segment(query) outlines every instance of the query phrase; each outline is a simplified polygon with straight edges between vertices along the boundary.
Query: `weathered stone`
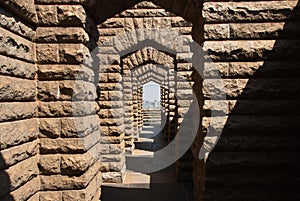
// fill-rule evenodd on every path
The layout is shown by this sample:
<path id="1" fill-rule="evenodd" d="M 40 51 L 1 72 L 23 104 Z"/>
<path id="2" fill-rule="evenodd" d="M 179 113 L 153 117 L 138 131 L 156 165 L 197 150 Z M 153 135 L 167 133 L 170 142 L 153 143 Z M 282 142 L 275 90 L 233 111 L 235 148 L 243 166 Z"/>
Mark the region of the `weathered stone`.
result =
<path id="1" fill-rule="evenodd" d="M 70 102 L 64 101 L 62 102 L 40 102 L 39 105 L 39 116 L 42 117 L 65 117 L 82 116 L 94 114 L 96 114 L 99 108 L 98 104 L 96 102 L 92 101 L 82 101 Z"/>
<path id="2" fill-rule="evenodd" d="M 26 60 L 30 62 L 34 62 L 34 47 L 32 42 L 27 40 L 0 27 L 0 53 L 10 56 Z"/>
<path id="3" fill-rule="evenodd" d="M 41 183 L 41 190 L 52 190 L 77 189 L 81 189 L 85 188 L 92 178 L 96 175 L 99 170 L 99 165 L 100 164 L 96 163 L 91 167 L 82 175 L 77 177 L 75 176 L 73 177 L 61 175 L 48 175 L 50 176 L 43 175 L 40 177 Z"/>
<path id="4" fill-rule="evenodd" d="M 93 70 L 82 65 L 39 65 L 38 68 L 38 72 L 37 72 L 39 80 L 61 80 L 65 79 L 74 80 L 72 79 L 80 80 L 84 80 L 92 82 L 94 81 L 94 74 Z"/>
<path id="5" fill-rule="evenodd" d="M 284 23 L 253 23 L 249 24 L 230 24 L 229 26 L 230 34 L 230 38 L 235 39 L 274 39 L 278 38 L 280 33 L 281 33 L 284 28 Z"/>
<path id="6" fill-rule="evenodd" d="M 120 18 L 112 18 L 110 19 L 109 19 L 100 25 L 99 24 L 99 28 L 124 28 L 125 23 L 124 19 Z"/>
<path id="7" fill-rule="evenodd" d="M 61 173 L 60 162 L 61 164 L 61 156 L 60 154 L 56 154 L 54 155 L 40 155 L 39 166 L 39 170 L 44 174 L 57 174 Z"/>
<path id="8" fill-rule="evenodd" d="M 37 7 L 37 11 L 39 22 L 39 24 L 46 25 L 52 25 L 71 26 L 83 26 L 83 25 L 86 21 L 86 15 L 84 10 L 82 6 L 80 5 L 38 5 Z"/>
<path id="9" fill-rule="evenodd" d="M 41 133 L 40 136 L 41 137 L 57 138 L 60 137 L 61 133 L 61 119 L 49 118 L 40 118 L 39 121 L 39 129 Z"/>
<path id="10" fill-rule="evenodd" d="M 101 143 L 106 144 L 120 144 L 124 143 L 125 132 L 123 130 L 123 132 L 118 135 L 120 136 L 114 137 L 116 136 L 111 136 L 105 135 L 107 136 L 101 135 L 101 140 L 100 138 Z"/>
<path id="11" fill-rule="evenodd" d="M 10 167 L 9 169 L 5 171 L 9 176 L 10 186 L 10 190 L 14 190 L 23 185 L 29 181 L 34 178 L 38 175 L 38 167 L 37 165 L 38 157 L 36 156 L 25 160 L 15 165 Z M 6 185 L 6 183 L 2 183 L 2 185 Z"/>
<path id="12" fill-rule="evenodd" d="M 122 109 L 124 108 L 116 109 L 118 108 L 115 108 L 111 109 L 100 109 L 100 112 L 99 110 L 98 114 L 101 119 L 104 118 L 102 119 L 107 118 L 118 118 L 123 117 L 124 110 Z"/>
<path id="13" fill-rule="evenodd" d="M 91 66 L 91 63 L 92 61 L 90 53 L 87 47 L 81 44 L 63 44 L 59 45 L 59 59 L 60 63 L 75 64 L 83 64 L 83 63 L 89 66 Z"/>
<path id="14" fill-rule="evenodd" d="M 40 149 L 41 153 L 46 153 L 44 154 L 51 153 L 84 153 L 89 150 L 92 146 L 98 143 L 100 137 L 99 132 L 94 132 L 94 133 L 82 138 L 71 138 L 67 139 L 67 138 L 62 139 L 62 138 L 55 139 L 41 138 L 40 141 Z"/>
<path id="15" fill-rule="evenodd" d="M 37 138 L 38 134 L 38 123 L 37 119 L 28 119 L 30 120 L 25 120 L 13 122 L 3 123 L 0 124 L 0 131 L 1 129 L 0 136 L 0 149 L 4 149 L 13 146 L 21 144 L 27 142 L 31 141 Z"/>
<path id="16" fill-rule="evenodd" d="M 125 147 L 124 145 L 126 144 L 122 143 L 120 144 L 105 144 L 101 145 L 101 154 L 119 154 L 123 153 Z"/>
<path id="17" fill-rule="evenodd" d="M 30 103 L 0 103 L 0 122 L 4 121 L 8 121 L 24 119 L 28 118 L 35 117 L 37 110 L 37 104 L 32 102 L 33 103 L 28 102 Z"/>
<path id="18" fill-rule="evenodd" d="M 64 100 L 77 100 L 75 101 L 82 100 L 89 100 L 91 101 L 96 99 L 96 88 L 95 84 L 79 80 L 79 81 L 74 82 L 72 81 L 61 81 L 60 84 L 61 99 Z"/>
<path id="19" fill-rule="evenodd" d="M 60 25 L 74 26 L 75 25 L 82 26 L 86 21 L 87 16 L 83 7 L 84 6 L 78 5 L 62 5 L 57 7 L 58 21 Z"/>
<path id="20" fill-rule="evenodd" d="M 89 37 L 88 35 L 83 28 L 75 28 L 77 27 L 71 28 L 68 27 L 64 28 L 56 28 L 50 27 L 52 28 L 42 27 L 38 27 L 37 30 L 36 35 L 37 33 L 37 40 L 40 42 L 75 42 L 73 43 L 79 42 L 77 43 L 81 42 L 85 44 L 89 41 Z"/>
<path id="21" fill-rule="evenodd" d="M 43 63 L 58 63 L 59 61 L 59 48 L 58 44 L 37 44 L 37 62 L 42 64 Z"/>
<path id="22" fill-rule="evenodd" d="M 88 185 L 84 190 L 73 190 L 63 191 L 63 192 L 62 196 L 63 200 L 76 200 L 81 201 L 92 200 L 93 196 L 95 201 L 100 199 L 100 197 L 99 193 L 96 193 L 99 191 L 97 187 L 101 185 L 101 175 L 102 174 L 98 173 L 97 174 L 94 178 Z"/>
<path id="23" fill-rule="evenodd" d="M 202 10 L 203 16 L 205 21 L 209 23 L 216 22 L 232 22 L 253 21 L 275 21 L 286 20 L 289 16 L 296 5 L 298 1 L 284 1 L 286 2 L 277 1 L 273 2 L 269 1 L 265 1 L 263 2 L 210 2 L 204 3 L 203 12 Z"/>
<path id="24" fill-rule="evenodd" d="M 54 200 L 58 201 L 62 201 L 62 193 L 61 191 L 57 191 L 53 192 L 48 191 L 46 192 L 40 192 L 39 195 L 40 193 L 39 197 L 40 201 L 50 201 Z"/>
<path id="25" fill-rule="evenodd" d="M 88 135 L 98 130 L 99 124 L 99 118 L 96 114 L 95 116 L 80 117 L 74 118 L 64 118 L 60 121 L 62 121 L 62 137 L 72 137 L 74 138 L 79 137 L 83 137 Z"/>
<path id="26" fill-rule="evenodd" d="M 56 6 L 52 5 L 37 5 L 36 7 L 37 11 L 37 15 L 39 23 L 40 24 L 49 25 L 53 24 L 57 24 L 58 23 L 57 14 Z"/>
<path id="27" fill-rule="evenodd" d="M 21 0 L 4 0 L 6 1 L 1 1 L 1 4 L 5 6 L 10 10 L 21 17 L 26 19 L 27 21 L 35 23 L 37 22 L 36 10 L 35 9 L 35 4 L 34 0 L 23 1 Z"/>
<path id="28" fill-rule="evenodd" d="M 0 73 L 6 75 L 7 75 L 24 78 L 33 79 L 35 78 L 36 70 L 35 66 L 33 64 L 22 61 L 15 59 L 14 59 L 0 55 L 1 64 L 0 65 Z"/>
<path id="29" fill-rule="evenodd" d="M 85 154 L 69 155 L 62 155 L 61 158 L 61 162 L 60 162 L 62 174 L 73 175 L 80 175 L 84 173 L 97 159 L 100 148 L 100 144 L 99 144 L 95 146 Z"/>
<path id="30" fill-rule="evenodd" d="M 230 25 L 228 24 L 208 24 L 204 26 L 204 35 L 205 39 L 209 40 L 222 39 L 229 39 L 230 37 Z M 249 27 L 253 27 L 251 26 L 249 25 Z"/>
<path id="31" fill-rule="evenodd" d="M 38 178 L 36 177 L 35 177 L 19 188 L 12 192 L 7 196 L 2 199 L 5 201 L 10 201 L 12 196 L 14 200 L 15 199 L 21 201 L 39 201 L 38 191 L 40 190 L 40 183 Z"/>
<path id="32" fill-rule="evenodd" d="M 161 9 L 140 9 L 142 10 L 134 9 L 129 9 L 115 16 L 120 17 L 168 17 L 173 16 L 173 14 L 166 11 L 167 10 Z"/>
<path id="33" fill-rule="evenodd" d="M 215 61 L 235 61 L 240 60 L 238 61 L 250 60 L 254 61 L 263 60 L 267 58 L 271 55 L 273 49 L 276 41 L 272 40 L 262 40 L 258 41 L 208 41 L 204 43 L 204 50 L 207 51 L 211 59 Z"/>
<path id="34" fill-rule="evenodd" d="M 192 24 L 189 22 L 188 22 L 181 17 L 172 17 L 171 20 L 172 24 L 171 22 L 172 27 L 192 27 Z"/>
<path id="35" fill-rule="evenodd" d="M 0 9 L 0 25 L 13 32 L 30 40 L 34 40 L 35 36 L 35 32 L 32 27 L 29 26 L 23 23 L 16 17 L 9 13 L 5 10 L 1 8 Z"/>
<path id="36" fill-rule="evenodd" d="M 54 81 L 50 82 L 46 81 L 48 82 L 38 82 L 38 96 L 37 96 L 39 100 L 44 101 L 49 101 L 58 100 L 60 98 L 60 94 L 59 83 L 58 81 Z"/>
<path id="37" fill-rule="evenodd" d="M 36 139 L 35 141 L 23 144 L 23 145 L 18 146 L 7 149 L 1 151 L 1 154 L 3 162 L 1 161 L 0 165 L 0 169 L 9 168 L 7 167 L 12 166 L 16 164 L 37 154 L 38 152 L 38 142 Z"/>
<path id="38" fill-rule="evenodd" d="M 109 172 L 105 173 L 102 173 L 102 178 L 103 182 L 110 183 L 122 183 L 123 179 L 123 177 L 122 173 L 118 172 Z"/>

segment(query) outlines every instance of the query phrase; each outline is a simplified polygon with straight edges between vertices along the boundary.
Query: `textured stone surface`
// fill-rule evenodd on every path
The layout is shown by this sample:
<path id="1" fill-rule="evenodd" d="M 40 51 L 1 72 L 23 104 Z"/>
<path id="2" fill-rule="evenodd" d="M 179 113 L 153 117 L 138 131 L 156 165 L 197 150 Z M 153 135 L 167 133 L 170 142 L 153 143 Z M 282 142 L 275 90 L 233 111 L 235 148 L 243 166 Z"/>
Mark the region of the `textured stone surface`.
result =
<path id="1" fill-rule="evenodd" d="M 210 2 L 204 3 L 203 11 L 204 20 L 209 23 L 212 22 L 228 22 L 251 21 L 273 21 L 286 20 L 296 5 L 298 1 L 263 1 L 259 2 L 238 2 L 240 3 L 232 2 Z"/>
<path id="2" fill-rule="evenodd" d="M 43 102 L 39 103 L 39 116 L 42 117 L 66 117 L 81 116 L 93 114 L 96 114 L 99 108 L 99 107 L 96 102 L 88 101 L 82 101 L 74 102 L 62 101 L 60 102 Z"/>
<path id="3" fill-rule="evenodd" d="M 1 62 L 0 67 L 0 73 L 4 75 L 6 75 L 24 78 L 34 79 L 35 77 L 36 69 L 34 65 L 30 63 L 25 62 L 0 55 Z"/>
<path id="4" fill-rule="evenodd" d="M 37 19 L 36 12 L 34 4 L 34 0 L 23 1 L 21 0 L 3 0 L 5 1 L 1 1 L 1 4 L 8 8 L 10 10 L 17 15 L 32 23 L 36 23 L 37 21 Z"/>
<path id="5" fill-rule="evenodd" d="M 8 31 L 0 27 L 0 53 L 10 56 L 26 60 L 30 62 L 32 62 L 35 60 L 33 52 L 34 52 L 34 46 L 32 42 L 27 40 Z"/>
<path id="6" fill-rule="evenodd" d="M 92 167 L 88 168 L 90 169 L 82 175 L 77 177 L 72 177 L 61 175 L 52 175 L 46 176 L 48 175 L 43 175 L 40 177 L 41 181 L 41 189 L 44 190 L 57 190 L 78 189 L 85 188 L 86 186 L 97 173 L 99 170 L 99 164 L 95 163 Z"/>
<path id="7" fill-rule="evenodd" d="M 39 27 L 37 30 L 36 35 L 37 33 L 37 40 L 40 42 L 75 42 L 73 43 L 79 42 L 86 43 L 89 41 L 89 37 L 88 35 L 83 28 L 75 28 L 77 27 L 72 28 L 68 27 L 64 28 L 55 28 Z"/>
<path id="8" fill-rule="evenodd" d="M 0 169 L 15 165 L 16 164 L 37 154 L 38 152 L 38 142 L 36 139 L 35 141 L 23 144 L 19 146 L 13 147 L 9 149 L 6 149 L 1 151 L 1 155 L 3 162 L 0 163 Z"/>
<path id="9" fill-rule="evenodd" d="M 29 118 L 36 117 L 37 108 L 37 104 L 32 102 L 33 103 L 25 103 L 21 104 L 16 102 L 14 103 L 0 103 L 0 122 L 16 120 L 25 119 Z"/>
<path id="10" fill-rule="evenodd" d="M 82 26 L 86 21 L 86 15 L 84 10 L 82 6 L 80 5 L 38 5 L 37 8 L 37 14 L 39 22 L 39 24 L 46 25 L 51 25 L 70 26 Z"/>
<path id="11" fill-rule="evenodd" d="M 33 40 L 35 37 L 35 32 L 32 27 L 29 26 L 23 23 L 17 18 L 16 17 L 5 10 L 1 8 L 0 9 L 0 14 L 1 18 L 0 22 L 1 26 L 13 32 L 30 40 Z"/>
<path id="12" fill-rule="evenodd" d="M 92 82 L 94 81 L 94 74 L 93 70 L 82 65 L 83 66 L 73 65 L 66 65 L 60 64 L 62 65 L 40 65 L 38 66 L 38 70 L 37 72 L 39 80 L 61 80 L 65 79 L 72 80 L 74 79 L 79 80 L 86 80 Z"/>
<path id="13" fill-rule="evenodd" d="M 5 148 L 13 146 L 18 145 L 25 142 L 31 141 L 37 138 L 38 134 L 38 124 L 37 119 L 28 119 L 30 120 L 25 120 L 13 122 L 5 123 L 1 123 L 0 126 L 1 131 L 0 136 L 1 141 L 0 142 L 0 149 L 5 149 Z"/>

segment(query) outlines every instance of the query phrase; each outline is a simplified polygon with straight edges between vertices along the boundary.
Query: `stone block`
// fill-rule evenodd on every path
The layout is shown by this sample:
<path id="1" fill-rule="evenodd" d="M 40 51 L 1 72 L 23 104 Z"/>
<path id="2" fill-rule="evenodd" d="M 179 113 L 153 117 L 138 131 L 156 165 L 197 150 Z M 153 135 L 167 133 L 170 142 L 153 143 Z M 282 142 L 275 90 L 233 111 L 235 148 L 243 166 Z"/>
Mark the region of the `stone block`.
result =
<path id="1" fill-rule="evenodd" d="M 82 138 L 67 138 L 61 139 L 63 138 L 55 139 L 41 138 L 40 141 L 40 151 L 42 154 L 55 153 L 68 153 L 66 154 L 75 153 L 73 154 L 80 153 L 84 153 L 90 149 L 93 146 L 99 142 L 100 138 L 99 132 L 94 132 L 94 133 Z"/>
<path id="2" fill-rule="evenodd" d="M 84 64 L 90 67 L 91 65 L 92 60 L 90 52 L 88 48 L 82 44 L 60 44 L 59 47 L 59 61 L 60 63 L 73 64 Z"/>
<path id="3" fill-rule="evenodd" d="M 35 4 L 34 0 L 23 1 L 21 0 L 4 0 L 6 1 L 1 1 L 1 4 L 8 8 L 9 10 L 23 18 L 31 23 L 37 23 L 37 17 L 35 8 Z"/>
<path id="4" fill-rule="evenodd" d="M 7 167 L 12 166 L 24 160 L 34 156 L 38 153 L 38 142 L 36 139 L 35 141 L 27 143 L 7 149 L 1 151 L 1 154 L 3 162 L 0 163 L 0 169 L 9 168 Z"/>
<path id="5" fill-rule="evenodd" d="M 8 201 L 12 199 L 10 198 L 13 197 L 13 199 L 20 201 L 39 201 L 38 191 L 40 190 L 40 186 L 39 179 L 36 177 L 35 177 L 25 184 L 19 188 L 12 192 L 7 196 L 3 198 L 4 201 Z"/>
<path id="6" fill-rule="evenodd" d="M 6 75 L 23 78 L 33 79 L 35 78 L 36 70 L 35 66 L 31 63 L 29 63 L 15 59 L 7 57 L 0 55 L 1 64 L 0 65 L 0 73 Z"/>
<path id="7" fill-rule="evenodd" d="M 66 28 L 58 27 L 50 27 L 52 28 L 46 27 L 38 27 L 36 31 L 37 39 L 38 42 L 50 43 L 59 43 L 57 42 L 64 43 L 71 43 L 69 42 L 78 43 L 82 43 L 87 44 L 89 40 L 89 36 L 88 35 L 84 29 L 79 27 L 64 27 Z"/>
<path id="8" fill-rule="evenodd" d="M 59 99 L 60 98 L 60 94 L 59 83 L 58 81 L 50 81 L 52 82 L 46 81 L 41 81 L 43 82 L 38 82 L 38 92 L 37 96 L 39 100 L 44 101 L 54 101 Z"/>
<path id="9" fill-rule="evenodd" d="M 55 174 L 60 174 L 61 172 L 61 168 L 60 166 L 61 162 L 61 158 L 62 158 L 60 154 L 56 154 L 54 155 L 40 155 L 39 164 L 39 170 L 40 170 L 42 174 L 48 174 L 46 175 Z"/>
<path id="10" fill-rule="evenodd" d="M 100 164 L 96 163 L 91 167 L 83 174 L 79 176 L 73 176 L 73 177 L 62 175 L 42 175 L 40 176 L 41 184 L 41 190 L 62 190 L 75 189 L 73 190 L 80 189 L 84 189 L 90 182 L 98 172 L 99 170 L 99 165 Z"/>
<path id="11" fill-rule="evenodd" d="M 8 176 L 9 174 L 10 190 L 12 191 L 20 187 L 25 184 L 29 181 L 37 176 L 39 172 L 38 170 L 37 161 L 38 163 L 38 158 L 39 157 L 35 156 L 20 162 L 15 165 L 10 167 L 5 171 Z M 5 182 L 1 184 L 4 185 L 8 185 Z M 5 177 L 0 180 L 4 181 Z M 3 189 L 8 188 L 2 186 Z M 4 176 L 6 175 L 2 175 L 2 177 Z"/>
<path id="12" fill-rule="evenodd" d="M 120 172 L 104 172 L 106 173 L 102 173 L 102 179 L 104 183 L 122 183 L 123 181 L 123 174 Z"/>
<path id="13" fill-rule="evenodd" d="M 0 134 L 0 149 L 4 149 L 9 147 L 18 145 L 27 142 L 31 141 L 37 138 L 38 134 L 39 134 L 38 127 L 38 123 L 37 119 L 31 119 L 27 120 L 24 120 L 12 122 L 5 123 L 1 123 L 0 126 L 1 133 Z"/>
<path id="14" fill-rule="evenodd" d="M 59 45 L 57 44 L 37 44 L 37 61 L 39 64 L 46 63 L 58 63 L 59 61 Z"/>
<path id="15" fill-rule="evenodd" d="M 34 46 L 32 42 L 6 30 L 1 27 L 0 28 L 0 53 L 10 56 L 25 60 L 31 62 L 35 61 L 34 60 L 34 50 L 35 52 Z"/>
<path id="16" fill-rule="evenodd" d="M 88 82 L 86 82 L 81 80 L 77 80 L 75 81 L 60 81 L 59 84 L 59 99 L 62 100 L 67 101 L 65 100 L 74 101 L 80 101 L 87 100 L 92 101 L 96 99 L 96 88 L 95 84 Z"/>
<path id="17" fill-rule="evenodd" d="M 37 14 L 40 26 L 41 25 L 51 25 L 70 26 L 83 26 L 83 25 L 86 21 L 86 14 L 83 7 L 80 5 L 38 5 L 37 8 Z"/>
<path id="18" fill-rule="evenodd" d="M 40 137 L 44 138 L 42 137 L 56 138 L 60 137 L 61 133 L 61 119 L 51 118 L 41 118 L 39 119 L 39 123 Z"/>
<path id="19" fill-rule="evenodd" d="M 44 192 L 40 192 L 39 199 L 41 201 L 50 201 L 54 200 L 59 201 L 63 201 L 62 198 L 62 193 L 61 191 L 57 191 L 49 192 L 51 191 L 48 191 Z"/>
<path id="20" fill-rule="evenodd" d="M 21 101 L 19 100 L 26 101 L 35 101 L 36 91 L 36 82 L 34 81 L 10 77 L 0 75 L 0 100 L 3 101 Z"/>
<path id="21" fill-rule="evenodd" d="M 94 115 L 92 116 L 82 117 L 64 118 L 60 121 L 62 121 L 62 131 L 61 133 L 62 137 L 70 138 L 70 137 L 74 138 L 83 137 L 88 135 L 98 130 L 99 128 L 99 119 L 98 115 Z"/>
<path id="22" fill-rule="evenodd" d="M 35 117 L 37 111 L 37 107 L 36 103 L 32 102 L 24 103 L 15 102 L 13 103 L 0 103 L 0 122 L 5 121 L 9 121 L 25 119 Z"/>
<path id="23" fill-rule="evenodd" d="M 287 19 L 290 15 L 292 11 L 297 4 L 297 1 L 284 1 L 286 2 L 278 1 L 271 1 L 257 2 L 208 2 L 204 3 L 203 9 L 202 11 L 205 22 L 210 23 L 223 22 L 221 23 L 228 22 L 238 22 L 253 21 L 251 22 L 258 21 L 264 21 L 268 22 L 273 21 L 282 21 Z"/>
<path id="24" fill-rule="evenodd" d="M 83 154 L 74 154 L 72 155 L 66 154 L 61 155 L 60 168 L 61 166 L 61 173 L 65 175 L 80 175 L 84 173 L 93 163 L 97 161 L 99 157 L 100 145 L 101 144 L 97 144 L 97 145 L 90 149 L 87 153 Z"/>
<path id="25" fill-rule="evenodd" d="M 42 117 L 65 117 L 84 116 L 98 113 L 99 108 L 98 104 L 96 102 L 92 101 L 85 101 L 71 102 L 64 101 L 60 102 L 40 102 L 38 108 L 39 106 L 39 116 Z"/>
<path id="26" fill-rule="evenodd" d="M 0 9 L 0 24 L 4 29 L 4 27 L 12 32 L 13 32 L 32 41 L 34 40 L 35 36 L 35 32 L 31 26 L 26 25 L 26 24 L 21 22 L 21 20 L 17 17 L 8 12 L 8 11 L 1 8 Z"/>
<path id="27" fill-rule="evenodd" d="M 272 51 L 274 47 L 276 41 L 274 40 L 260 40 L 258 41 L 208 41 L 204 43 L 204 50 L 207 51 L 210 57 L 213 61 L 250 61 L 248 60 L 257 61 L 263 60 L 271 56 Z"/>
<path id="28" fill-rule="evenodd" d="M 56 65 L 38 65 L 38 70 L 37 72 L 39 80 L 62 80 L 66 79 L 71 80 L 77 79 L 75 80 L 85 80 L 91 82 L 95 81 L 94 80 L 94 72 L 93 70 L 82 65 L 69 65 L 60 64 Z"/>

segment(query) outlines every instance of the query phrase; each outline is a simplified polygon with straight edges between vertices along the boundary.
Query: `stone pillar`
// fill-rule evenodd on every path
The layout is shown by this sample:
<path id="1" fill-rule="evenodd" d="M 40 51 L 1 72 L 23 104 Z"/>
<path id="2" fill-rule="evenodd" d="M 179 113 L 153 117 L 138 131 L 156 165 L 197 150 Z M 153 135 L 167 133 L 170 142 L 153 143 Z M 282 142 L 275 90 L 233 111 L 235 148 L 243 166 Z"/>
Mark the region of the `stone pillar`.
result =
<path id="1" fill-rule="evenodd" d="M 192 103 L 193 95 L 193 88 L 192 90 L 193 82 L 191 77 L 192 73 L 191 67 L 193 65 L 189 62 L 190 58 L 186 55 L 184 56 L 185 60 L 181 58 L 181 54 L 177 54 L 177 62 L 175 78 L 176 82 L 175 92 L 177 100 L 177 105 L 176 103 L 177 108 L 176 112 L 177 128 L 176 130 L 178 130 L 182 122 Z M 177 161 L 177 180 L 181 182 L 192 182 L 193 160 L 193 155 L 190 149 Z M 191 133 L 187 130 L 186 131 L 187 133 Z"/>
<path id="2" fill-rule="evenodd" d="M 124 103 L 124 110 L 125 136 L 125 145 L 126 153 L 131 155 L 134 149 L 134 142 L 133 123 L 133 97 L 132 92 L 133 94 L 132 88 L 131 71 L 128 67 L 127 65 L 123 65 L 123 83 Z"/>
<path id="3" fill-rule="evenodd" d="M 125 144 L 124 107 L 124 102 L 122 80 L 122 70 L 120 64 L 118 55 L 110 54 L 102 54 L 101 52 L 98 56 L 100 60 L 99 86 L 100 92 L 99 104 L 100 106 L 100 116 L 101 148 L 101 169 L 103 182 L 110 183 L 122 183 L 124 178 L 125 166 Z"/>
<path id="4" fill-rule="evenodd" d="M 176 134 L 177 127 L 176 112 L 176 105 L 175 88 L 175 76 L 174 69 L 170 69 L 169 71 L 168 78 L 168 87 L 169 91 L 168 96 L 168 103 L 169 101 L 168 108 L 168 137 L 169 141 L 173 140 Z"/>
<path id="5" fill-rule="evenodd" d="M 133 130 L 134 138 L 136 141 L 139 137 L 139 133 L 138 118 L 138 92 L 137 88 L 138 90 L 136 83 L 136 78 L 134 77 L 132 77 L 133 82 L 132 91 L 133 107 Z"/>
<path id="6" fill-rule="evenodd" d="M 39 201 L 38 192 L 40 189 L 39 171 L 38 166 L 39 156 L 38 152 L 39 142 L 38 138 L 39 134 L 37 113 L 38 109 L 36 99 L 37 90 L 35 56 L 35 26 L 37 22 L 37 18 L 34 1 L 1 1 L 0 4 L 0 81 L 0 200 L 26 200 Z"/>
<path id="7" fill-rule="evenodd" d="M 138 87 L 137 93 L 138 109 L 138 130 L 139 134 L 141 133 L 143 126 L 143 87 Z"/>
<path id="8" fill-rule="evenodd" d="M 89 19 L 82 5 L 78 4 L 74 5 L 70 3 L 67 5 L 59 4 L 59 1 L 47 1 L 47 4 L 40 0 L 41 4 L 37 5 L 38 26 L 36 35 L 37 39 L 36 53 L 38 72 L 38 109 L 40 137 L 40 157 L 39 164 L 41 188 L 40 196 L 40 200 L 55 200 L 59 201 L 66 200 L 99 200 L 100 194 L 101 174 L 99 171 L 100 166 L 99 161 L 99 118 L 97 114 L 99 108 L 95 100 L 97 96 L 96 92 L 95 77 L 95 73 L 89 47 L 93 34 L 87 29 L 86 25 L 89 24 Z"/>

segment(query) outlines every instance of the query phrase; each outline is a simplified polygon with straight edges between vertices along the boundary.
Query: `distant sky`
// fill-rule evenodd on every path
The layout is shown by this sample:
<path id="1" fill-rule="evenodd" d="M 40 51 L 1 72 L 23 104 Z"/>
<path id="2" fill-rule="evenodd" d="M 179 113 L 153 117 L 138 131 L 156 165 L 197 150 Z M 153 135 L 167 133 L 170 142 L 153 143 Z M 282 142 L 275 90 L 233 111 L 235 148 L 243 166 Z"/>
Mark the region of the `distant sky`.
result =
<path id="1" fill-rule="evenodd" d="M 151 102 L 155 100 L 159 101 L 160 99 L 160 85 L 156 84 L 156 83 L 151 81 L 151 82 L 148 83 L 143 86 L 143 100 L 145 101 L 149 101 Z"/>

